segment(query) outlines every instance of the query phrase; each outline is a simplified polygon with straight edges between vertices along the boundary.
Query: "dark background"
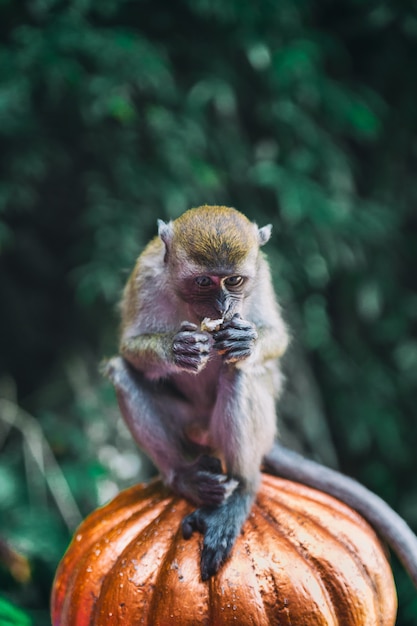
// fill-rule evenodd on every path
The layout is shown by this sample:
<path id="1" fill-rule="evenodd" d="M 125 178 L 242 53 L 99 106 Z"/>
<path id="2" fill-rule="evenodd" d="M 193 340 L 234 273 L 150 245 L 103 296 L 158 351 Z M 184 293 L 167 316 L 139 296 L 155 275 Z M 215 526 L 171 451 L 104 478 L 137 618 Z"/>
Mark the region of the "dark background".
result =
<path id="1" fill-rule="evenodd" d="M 273 223 L 273 238 L 265 249 L 271 262 L 277 292 L 294 339 L 285 363 L 287 390 L 280 409 L 282 437 L 292 446 L 353 476 L 382 496 L 417 530 L 416 470 L 417 312 L 417 12 L 415 1 L 305 0 L 136 0 L 0 1 L 0 538 L 29 561 L 32 576 L 0 542 L 0 615 L 9 615 L 11 624 L 49 625 L 48 605 L 53 573 L 79 520 L 121 488 L 149 475 L 149 466 L 137 451 L 120 421 L 112 389 L 98 376 L 99 359 L 116 351 L 118 319 L 116 303 L 136 256 L 156 230 L 156 218 L 173 219 L 188 208 L 206 203 L 233 205 L 261 225 Z M 417 594 L 394 558 L 400 605 L 398 625 L 417 624 Z"/>

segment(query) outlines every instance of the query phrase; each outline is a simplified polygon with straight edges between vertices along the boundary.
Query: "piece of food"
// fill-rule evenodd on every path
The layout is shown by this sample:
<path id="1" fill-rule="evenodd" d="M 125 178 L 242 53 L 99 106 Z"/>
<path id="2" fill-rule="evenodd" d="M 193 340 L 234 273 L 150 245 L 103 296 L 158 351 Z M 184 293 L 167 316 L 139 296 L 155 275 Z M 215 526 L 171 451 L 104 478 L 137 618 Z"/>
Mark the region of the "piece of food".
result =
<path id="1" fill-rule="evenodd" d="M 219 319 L 212 319 L 207 317 L 202 320 L 201 325 L 201 331 L 214 332 L 218 330 L 219 330 L 224 321 L 223 318 Z"/>

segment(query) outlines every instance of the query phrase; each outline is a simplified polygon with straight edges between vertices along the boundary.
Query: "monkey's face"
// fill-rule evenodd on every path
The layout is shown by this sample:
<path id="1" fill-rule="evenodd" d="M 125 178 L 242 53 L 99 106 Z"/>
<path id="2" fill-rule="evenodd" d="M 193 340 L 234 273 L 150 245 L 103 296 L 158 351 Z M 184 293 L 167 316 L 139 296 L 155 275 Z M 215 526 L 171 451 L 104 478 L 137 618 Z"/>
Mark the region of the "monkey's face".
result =
<path id="1" fill-rule="evenodd" d="M 228 245 L 224 244 L 220 249 L 208 246 L 202 251 L 200 247 L 191 258 L 190 251 L 181 246 L 172 246 L 166 253 L 166 262 L 172 284 L 177 294 L 188 306 L 189 312 L 195 323 L 201 323 L 204 318 L 230 320 L 237 312 L 244 317 L 244 305 L 245 299 L 252 291 L 258 269 L 259 245 L 255 245 L 243 255 L 235 259 L 232 254 L 233 249 L 230 241 Z"/>
<path id="2" fill-rule="evenodd" d="M 182 284 L 180 290 L 180 296 L 189 306 L 194 315 L 200 323 L 205 318 L 229 320 L 237 313 L 242 314 L 244 300 L 250 289 L 251 276 L 234 273 L 229 274 L 219 273 L 204 273 L 188 277 Z"/>

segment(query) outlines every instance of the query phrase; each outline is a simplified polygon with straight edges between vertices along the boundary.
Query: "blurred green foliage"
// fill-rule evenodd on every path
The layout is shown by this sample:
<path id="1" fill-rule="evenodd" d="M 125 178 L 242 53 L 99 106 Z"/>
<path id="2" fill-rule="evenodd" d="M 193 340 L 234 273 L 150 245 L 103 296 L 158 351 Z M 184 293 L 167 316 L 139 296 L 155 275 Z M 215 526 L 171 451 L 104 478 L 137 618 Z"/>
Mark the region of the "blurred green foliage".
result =
<path id="1" fill-rule="evenodd" d="M 31 626 L 31 621 L 27 614 L 22 611 L 14 606 L 9 602 L 0 597 L 0 623 L 4 626 Z"/>
<path id="2" fill-rule="evenodd" d="M 2 329 L 0 431 L 0 536 L 29 558 L 32 566 L 32 582 L 17 581 L 6 564 L 0 564 L 0 586 L 9 600 L 1 600 L 0 610 L 9 611 L 11 623 L 26 623 L 8 601 L 20 604 L 37 626 L 48 624 L 48 600 L 53 574 L 78 520 L 125 485 L 150 473 L 119 420 L 112 391 L 97 375 L 98 360 L 116 349 L 117 321 L 116 301 L 136 256 L 155 231 L 156 218 L 174 218 L 188 208 L 206 203 L 233 205 L 261 224 L 272 222 L 275 234 L 268 249 L 278 293 L 294 338 L 287 366 L 287 393 L 281 407 L 282 435 L 325 462 L 334 462 L 384 497 L 417 529 L 416 471 L 417 265 L 416 161 L 417 155 L 417 9 L 409 0 L 280 1 L 160 0 L 1 0 L 0 5 L 0 325 Z M 416 624 L 417 595 L 394 560 L 400 599 L 399 625 Z"/>

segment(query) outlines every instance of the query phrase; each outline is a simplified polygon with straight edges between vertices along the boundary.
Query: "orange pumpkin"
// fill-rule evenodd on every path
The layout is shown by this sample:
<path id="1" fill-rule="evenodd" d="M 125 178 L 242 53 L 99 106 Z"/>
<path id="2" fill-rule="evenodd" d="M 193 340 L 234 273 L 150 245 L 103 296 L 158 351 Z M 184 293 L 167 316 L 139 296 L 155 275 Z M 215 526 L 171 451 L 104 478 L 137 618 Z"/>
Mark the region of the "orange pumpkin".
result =
<path id="1" fill-rule="evenodd" d="M 392 626 L 396 621 L 396 595 L 392 574 L 383 549 L 373 530 L 360 516 L 332 497 L 302 485 L 264 474 L 256 502 L 229 559 L 217 575 L 205 583 L 200 579 L 199 565 L 202 537 L 197 534 L 185 541 L 181 534 L 181 519 L 193 509 L 190 504 L 174 495 L 157 480 L 147 486 L 139 485 L 126 490 L 104 507 L 95 511 L 81 524 L 57 570 L 52 596 L 52 620 L 54 626 L 176 625 L 184 626 L 237 624 L 241 626 L 291 625 L 296 626 Z"/>

